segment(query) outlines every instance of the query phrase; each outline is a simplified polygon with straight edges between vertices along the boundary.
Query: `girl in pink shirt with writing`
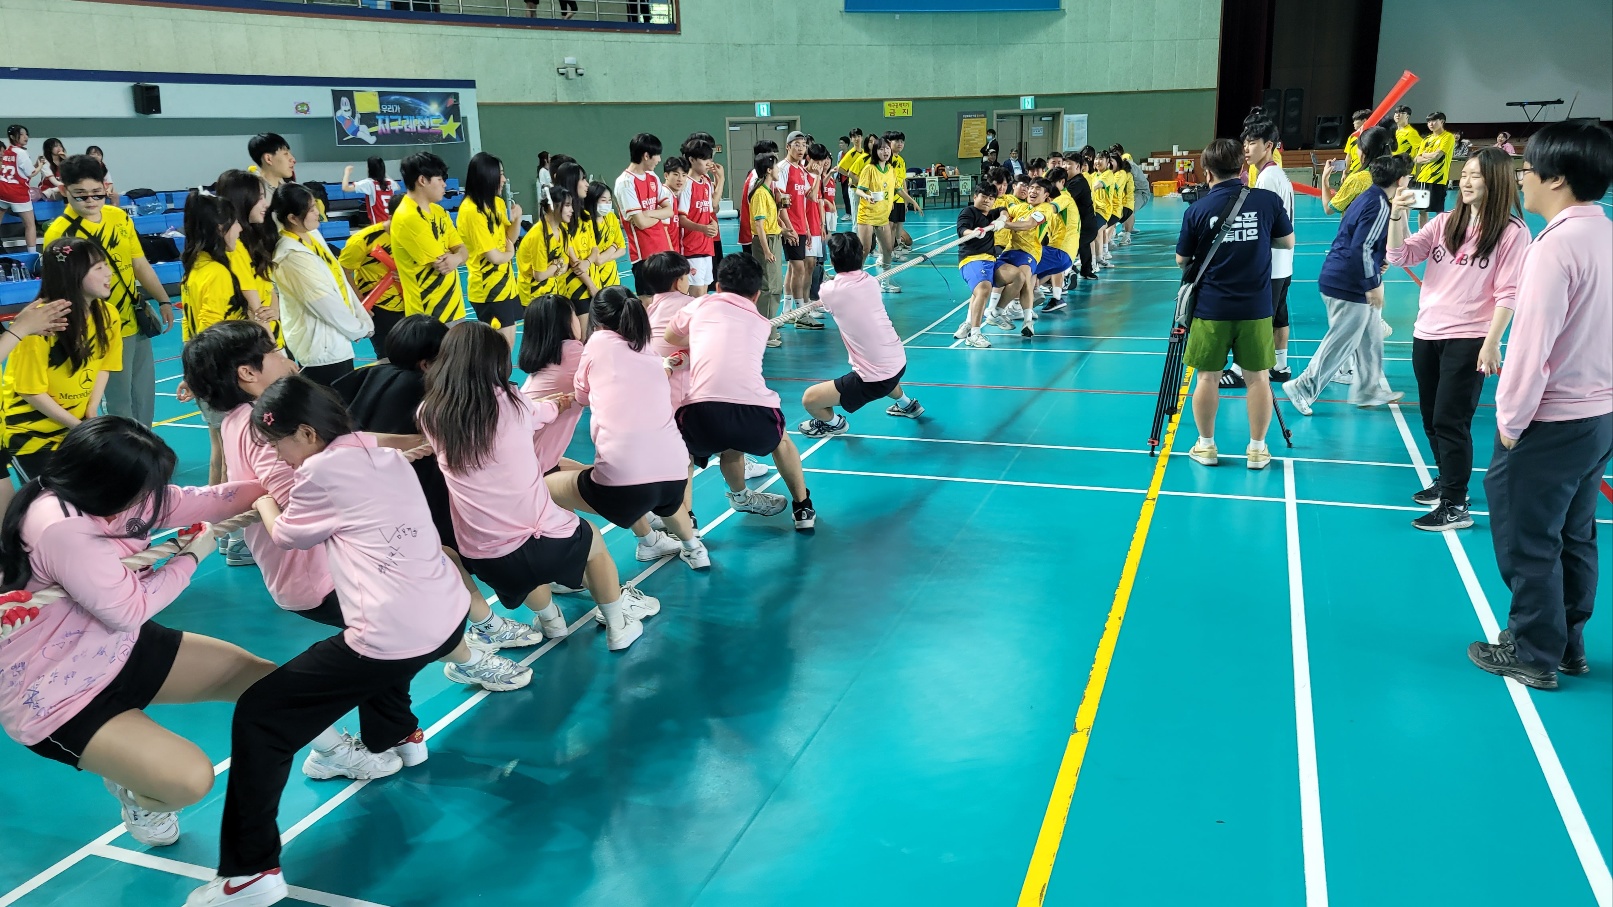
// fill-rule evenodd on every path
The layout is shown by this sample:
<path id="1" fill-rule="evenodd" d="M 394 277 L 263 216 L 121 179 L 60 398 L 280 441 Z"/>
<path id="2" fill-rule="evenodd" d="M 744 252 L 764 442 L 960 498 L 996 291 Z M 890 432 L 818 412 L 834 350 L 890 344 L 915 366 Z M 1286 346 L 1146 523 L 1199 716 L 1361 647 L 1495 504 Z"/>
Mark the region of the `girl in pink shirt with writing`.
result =
<path id="1" fill-rule="evenodd" d="M 0 723 L 10 737 L 42 756 L 100 776 L 122 805 L 125 826 L 135 840 L 150 847 L 171 844 L 179 838 L 177 811 L 199 801 L 212 789 L 213 761 L 195 744 L 160 726 L 142 711 L 151 703 L 232 702 L 275 666 L 228 642 L 168 628 L 152 620 L 187 588 L 201 561 L 217 550 L 212 532 L 200 531 L 158 567 L 135 569 L 121 561 L 146 549 L 153 529 L 221 520 L 245 512 L 263 488 L 252 482 L 186 489 L 168 484 L 177 461 L 174 452 L 148 428 L 124 417 L 107 416 L 88 420 L 68 431 L 52 460 L 17 493 L 0 528 L 0 568 L 6 589 L 32 592 L 59 585 L 65 597 L 40 606 L 37 617 L 0 638 Z"/>
<path id="2" fill-rule="evenodd" d="M 551 293 L 534 298 L 525 312 L 522 342 L 518 356 L 518 365 L 528 376 L 520 390 L 533 402 L 572 392 L 576 373 L 584 351 L 582 320 L 574 313 L 570 301 Z M 582 412 L 580 405 L 567 408 L 538 431 L 535 440 L 540 469 L 544 475 L 560 469 L 581 470 L 583 464 L 565 457 L 564 453 L 571 442 Z"/>
<path id="3" fill-rule="evenodd" d="M 280 867 L 279 802 L 296 752 L 312 742 L 319 749 L 331 744 L 329 724 L 356 706 L 370 705 L 362 730 L 365 745 L 377 758 L 373 778 L 396 772 L 402 759 L 390 750 L 409 739 L 418 728 L 413 714 L 399 703 L 398 689 L 434 660 L 446 660 L 449 668 L 501 657 L 466 646 L 463 631 L 470 600 L 433 527 L 425 498 L 404 455 L 355 430 L 336 392 L 297 374 L 275 381 L 252 405 L 251 432 L 297 472 L 283 509 L 270 493 L 253 503 L 273 543 L 284 548 L 323 549 L 341 607 L 343 632 L 316 643 L 265 677 L 239 698 L 232 724 L 232 764 L 224 805 L 218 877 L 193 893 L 187 904 L 229 903 L 250 889 L 253 903 L 271 903 L 287 889 Z M 517 686 L 530 679 L 528 674 L 513 678 Z"/>
<path id="4" fill-rule="evenodd" d="M 642 635 L 641 619 L 659 612 L 660 602 L 634 588 L 624 586 L 596 527 L 555 503 L 544 482 L 535 447 L 537 432 L 574 404 L 570 393 L 530 401 L 511 384 L 510 347 L 496 331 L 478 322 L 462 322 L 451 328 L 427 377 L 427 388 L 418 421 L 438 460 L 449 489 L 452 516 L 463 562 L 471 573 L 491 587 L 505 604 L 524 603 L 535 612 L 545 635 L 557 639 L 570 633 L 565 617 L 552 598 L 549 583 L 588 588 L 607 627 L 607 645 L 613 651 L 624 650 Z"/>
<path id="5" fill-rule="evenodd" d="M 616 525 L 631 529 L 638 538 L 636 557 L 641 561 L 654 561 L 675 553 L 696 569 L 710 567 L 709 555 L 689 519 L 690 461 L 674 420 L 664 362 L 649 346 L 650 319 L 638 297 L 620 285 L 604 289 L 592 299 L 593 331 L 575 377 L 575 403 L 591 407 L 591 435 L 595 449 L 594 465 L 579 471 L 559 471 L 546 478 L 549 492 L 561 506 L 602 515 Z M 649 526 L 648 513 L 662 518 L 672 537 Z"/>

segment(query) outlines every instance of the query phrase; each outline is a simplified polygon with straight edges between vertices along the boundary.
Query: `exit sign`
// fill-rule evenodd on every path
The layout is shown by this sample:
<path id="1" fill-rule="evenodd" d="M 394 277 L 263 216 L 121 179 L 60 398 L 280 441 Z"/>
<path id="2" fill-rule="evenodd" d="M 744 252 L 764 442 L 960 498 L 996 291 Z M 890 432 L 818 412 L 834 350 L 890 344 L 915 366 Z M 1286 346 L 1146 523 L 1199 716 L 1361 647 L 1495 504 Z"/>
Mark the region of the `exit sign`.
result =
<path id="1" fill-rule="evenodd" d="M 771 107 L 770 102 L 755 102 L 755 115 L 758 117 L 767 117 L 771 116 Z"/>
<path id="2" fill-rule="evenodd" d="M 1031 110 L 1035 109 L 1035 96 L 1020 96 L 1020 110 Z"/>

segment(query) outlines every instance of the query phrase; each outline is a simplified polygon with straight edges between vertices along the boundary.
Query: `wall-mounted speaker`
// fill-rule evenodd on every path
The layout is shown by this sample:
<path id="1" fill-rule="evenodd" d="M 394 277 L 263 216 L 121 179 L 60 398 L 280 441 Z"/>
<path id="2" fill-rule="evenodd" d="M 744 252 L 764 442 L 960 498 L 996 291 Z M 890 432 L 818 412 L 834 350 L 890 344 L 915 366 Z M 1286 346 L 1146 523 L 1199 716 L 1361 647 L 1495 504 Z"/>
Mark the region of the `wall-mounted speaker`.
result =
<path id="1" fill-rule="evenodd" d="M 1343 116 L 1317 116 L 1315 125 L 1314 144 L 1316 149 L 1337 149 L 1342 147 L 1345 139 L 1345 125 Z"/>
<path id="2" fill-rule="evenodd" d="M 1304 90 L 1297 88 L 1284 89 L 1283 95 L 1281 131 L 1285 148 L 1298 148 L 1302 142 Z"/>
<path id="3" fill-rule="evenodd" d="M 132 86 L 133 99 L 135 112 L 141 115 L 155 115 L 161 113 L 160 86 L 153 84 L 139 83 Z"/>

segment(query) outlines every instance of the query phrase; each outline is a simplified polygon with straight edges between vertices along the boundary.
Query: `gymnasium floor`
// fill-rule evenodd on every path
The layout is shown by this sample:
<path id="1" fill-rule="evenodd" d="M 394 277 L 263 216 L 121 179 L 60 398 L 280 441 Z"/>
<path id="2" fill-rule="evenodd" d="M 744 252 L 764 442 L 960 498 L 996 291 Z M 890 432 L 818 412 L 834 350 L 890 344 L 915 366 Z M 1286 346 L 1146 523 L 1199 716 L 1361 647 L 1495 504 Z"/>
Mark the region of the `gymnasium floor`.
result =
<path id="1" fill-rule="evenodd" d="M 1590 675 L 1533 693 L 1472 668 L 1463 648 L 1504 622 L 1508 599 L 1493 562 L 1479 476 L 1472 487 L 1478 526 L 1459 533 L 1419 533 L 1409 525 L 1428 470 L 1408 358 L 1417 291 L 1403 271 L 1389 274 L 1389 379 L 1409 396 L 1400 407 L 1358 412 L 1335 386 L 1308 420 L 1284 406 L 1295 444 L 1264 472 L 1192 464 L 1190 423 L 1163 463 L 1144 453 L 1177 273 L 1170 258 L 1182 205 L 1165 199 L 1144 211 L 1138 241 L 1031 341 L 994 333 L 992 350 L 955 348 L 963 291 L 951 258 L 908 271 L 888 306 L 909 351 L 908 386 L 928 410 L 919 422 L 889 418 L 875 405 L 851 417 L 852 435 L 800 445 L 820 520 L 815 534 L 794 534 L 787 520 L 726 512 L 715 469 L 697 476 L 695 501 L 714 559 L 710 574 L 633 561 L 630 533 L 607 535 L 620 566 L 666 605 L 631 651 L 608 654 L 578 596 L 564 599 L 576 636 L 525 654 L 538 676 L 523 692 L 475 694 L 428 668 L 413 685 L 434 754 L 427 764 L 373 784 L 310 781 L 295 771 L 282 803 L 286 875 L 301 902 L 329 905 L 1001 905 L 1045 891 L 1048 905 L 1391 905 L 1543 903 L 1608 907 L 1613 792 L 1613 614 L 1589 624 Z M 9 799 L 0 817 L 0 905 L 174 905 L 213 871 L 223 787 L 183 815 L 184 839 L 157 852 L 132 844 L 99 780 L 0 746 Z M 213 559 L 163 620 L 284 661 L 325 632 L 272 607 L 257 571 Z M 1334 228 L 1314 200 L 1301 196 L 1294 316 L 1296 375 L 1326 327 L 1314 280 Z M 788 330 L 766 366 L 794 424 L 804 386 L 846 370 L 838 336 Z M 205 482 L 206 436 L 199 417 L 170 397 L 158 401 L 163 436 L 181 453 L 181 482 Z M 154 707 L 152 715 L 226 762 L 228 706 Z M 955 209 L 912 220 L 921 247 L 949 237 Z M 1241 452 L 1243 405 L 1223 402 L 1220 447 Z M 160 340 L 160 391 L 174 392 L 177 335 Z M 1493 381 L 1477 420 L 1479 467 L 1489 462 Z M 588 459 L 586 430 L 571 455 Z"/>

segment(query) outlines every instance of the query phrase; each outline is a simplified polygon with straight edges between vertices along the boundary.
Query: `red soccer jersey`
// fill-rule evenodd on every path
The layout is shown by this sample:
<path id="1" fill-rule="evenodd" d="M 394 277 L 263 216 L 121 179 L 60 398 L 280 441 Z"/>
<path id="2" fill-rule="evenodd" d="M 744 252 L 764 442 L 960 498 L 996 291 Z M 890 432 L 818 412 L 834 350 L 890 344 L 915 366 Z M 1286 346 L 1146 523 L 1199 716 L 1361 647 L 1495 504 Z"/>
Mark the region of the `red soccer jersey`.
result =
<path id="1" fill-rule="evenodd" d="M 716 222 L 711 196 L 713 186 L 704 180 L 691 177 L 678 201 L 678 213 L 697 224 L 708 225 Z M 681 253 L 687 258 L 712 256 L 714 252 L 713 238 L 697 230 L 681 229 Z"/>
<path id="2" fill-rule="evenodd" d="M 787 218 L 792 229 L 800 236 L 810 235 L 810 218 L 808 200 L 811 187 L 810 175 L 805 168 L 793 163 L 787 163 L 785 174 L 785 194 L 789 201 L 788 207 L 784 208 L 782 212 Z"/>
<path id="3" fill-rule="evenodd" d="M 24 203 L 29 201 L 29 179 L 31 175 L 32 158 L 26 150 L 17 146 L 8 144 L 4 149 L 0 149 L 0 200 L 12 203 Z"/>
<path id="4" fill-rule="evenodd" d="M 739 208 L 740 215 L 739 240 L 742 245 L 749 245 L 752 240 L 752 227 L 750 209 L 750 196 L 755 187 L 756 173 L 752 170 L 747 173 L 743 186 Z"/>
<path id="5" fill-rule="evenodd" d="M 635 263 L 660 252 L 672 251 L 675 245 L 669 221 L 659 221 L 649 228 L 640 228 L 633 224 L 631 214 L 638 212 L 646 212 L 658 208 L 668 196 L 657 176 L 652 171 L 636 177 L 631 171 L 625 171 L 618 177 L 613 193 L 621 214 L 621 220 L 628 247 L 630 261 Z"/>

